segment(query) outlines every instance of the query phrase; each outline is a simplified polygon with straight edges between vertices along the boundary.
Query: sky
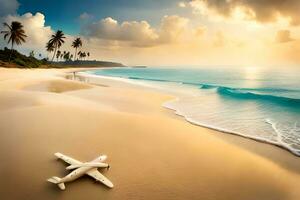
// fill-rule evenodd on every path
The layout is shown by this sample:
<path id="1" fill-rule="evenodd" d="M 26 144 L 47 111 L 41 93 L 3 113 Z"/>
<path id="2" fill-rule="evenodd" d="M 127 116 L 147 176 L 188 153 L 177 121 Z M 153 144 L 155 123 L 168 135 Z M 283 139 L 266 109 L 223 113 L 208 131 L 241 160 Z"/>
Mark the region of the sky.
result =
<path id="1" fill-rule="evenodd" d="M 71 42 L 77 37 L 81 37 L 83 41 L 82 51 L 88 51 L 91 55 L 90 59 L 115 61 L 130 65 L 171 66 L 204 66 L 211 65 L 254 66 L 258 67 L 277 66 L 285 67 L 290 66 L 296 67 L 300 66 L 300 0 L 143 0 L 88 0 L 84 1 L 74 0 L 54 0 L 50 1 L 26 0 L 0 0 L 0 22 L 19 21 L 23 23 L 25 31 L 28 36 L 27 41 L 24 45 L 17 47 L 17 50 L 27 54 L 31 49 L 48 57 L 44 47 L 51 35 L 58 30 L 63 30 L 67 37 L 66 42 L 60 49 L 72 52 Z M 7 46 L 6 42 L 1 37 L 0 47 Z"/>

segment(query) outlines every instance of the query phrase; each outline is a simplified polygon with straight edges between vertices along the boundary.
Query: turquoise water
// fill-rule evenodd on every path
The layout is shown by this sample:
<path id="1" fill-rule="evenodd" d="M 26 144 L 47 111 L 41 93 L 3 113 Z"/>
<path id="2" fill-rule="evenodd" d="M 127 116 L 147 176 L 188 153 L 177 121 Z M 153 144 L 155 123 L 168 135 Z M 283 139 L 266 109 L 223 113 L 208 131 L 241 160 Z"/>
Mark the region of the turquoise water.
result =
<path id="1" fill-rule="evenodd" d="M 198 69 L 176 68 L 117 68 L 113 69 L 97 70 L 87 72 L 94 75 L 109 76 L 124 78 L 132 82 L 141 83 L 145 83 L 161 90 L 167 91 L 179 98 L 164 104 L 165 107 L 172 109 L 192 123 L 212 128 L 223 131 L 240 135 L 281 146 L 289 150 L 295 154 L 300 156 L 300 70 L 263 70 L 255 68 L 227 69 L 200 68 Z"/>

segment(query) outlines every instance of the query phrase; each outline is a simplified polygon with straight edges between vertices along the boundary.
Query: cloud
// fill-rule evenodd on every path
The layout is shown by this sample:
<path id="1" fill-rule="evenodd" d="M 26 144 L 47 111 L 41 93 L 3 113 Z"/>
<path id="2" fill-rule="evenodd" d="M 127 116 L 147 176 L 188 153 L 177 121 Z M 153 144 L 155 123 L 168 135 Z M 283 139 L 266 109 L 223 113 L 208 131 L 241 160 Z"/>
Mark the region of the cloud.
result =
<path id="1" fill-rule="evenodd" d="M 145 46 L 151 45 L 157 37 L 156 33 L 146 21 L 136 22 L 138 21 L 126 21 L 120 24 L 115 20 L 109 17 L 96 22 L 91 24 L 87 26 L 87 35 L 90 36 L 102 39 L 123 41 L 126 42 L 130 42 L 134 45 L 138 45 Z"/>
<path id="2" fill-rule="evenodd" d="M 0 0 L 0 18 L 6 16 L 10 14 L 15 14 L 19 6 L 19 4 L 17 0 Z"/>
<path id="3" fill-rule="evenodd" d="M 121 23 L 114 19 L 110 17 L 106 18 L 94 23 L 91 23 L 84 27 L 82 32 L 85 36 L 90 37 L 106 40 L 112 40 L 122 42 L 127 44 L 131 46 L 142 47 L 156 46 L 157 45 L 174 42 L 180 40 L 188 28 L 189 19 L 185 18 L 175 15 L 169 16 L 164 16 L 161 21 L 160 26 L 158 29 L 153 28 L 147 21 L 125 21 Z"/>
<path id="4" fill-rule="evenodd" d="M 28 37 L 26 39 L 26 43 L 21 45 L 23 49 L 40 51 L 44 48 L 46 43 L 49 39 L 53 31 L 50 26 L 45 26 L 45 17 L 42 13 L 37 13 L 34 15 L 30 13 L 26 13 L 26 14 L 20 16 L 18 15 L 9 15 L 4 18 L 4 21 L 10 24 L 13 21 L 18 21 L 22 23 L 24 27 L 25 33 Z"/>
<path id="5" fill-rule="evenodd" d="M 179 2 L 178 5 L 178 7 L 183 8 L 187 7 L 186 6 L 186 3 L 184 2 Z"/>
<path id="6" fill-rule="evenodd" d="M 221 16 L 227 18 L 239 18 L 247 20 L 254 20 L 263 23 L 270 23 L 277 22 L 281 18 L 287 18 L 291 25 L 300 25 L 300 17 L 299 13 L 300 7 L 300 0 L 263 0 L 191 0 L 188 5 L 193 8 L 194 13 L 199 13 L 203 15 L 213 14 Z"/>
<path id="7" fill-rule="evenodd" d="M 189 22 L 189 19 L 177 16 L 178 15 L 174 15 L 170 16 L 164 16 L 161 22 L 161 25 L 159 33 L 159 39 L 160 43 L 170 43 L 175 42 L 181 39 L 183 39 L 184 35 L 187 30 L 187 26 Z"/>
<path id="8" fill-rule="evenodd" d="M 92 18 L 92 15 L 89 14 L 85 12 L 81 14 L 80 13 L 79 19 L 82 20 L 88 20 Z"/>
<path id="9" fill-rule="evenodd" d="M 292 41 L 295 41 L 293 40 L 295 39 L 291 38 L 291 34 L 289 30 L 279 30 L 276 34 L 275 41 L 278 43 L 284 43 Z"/>

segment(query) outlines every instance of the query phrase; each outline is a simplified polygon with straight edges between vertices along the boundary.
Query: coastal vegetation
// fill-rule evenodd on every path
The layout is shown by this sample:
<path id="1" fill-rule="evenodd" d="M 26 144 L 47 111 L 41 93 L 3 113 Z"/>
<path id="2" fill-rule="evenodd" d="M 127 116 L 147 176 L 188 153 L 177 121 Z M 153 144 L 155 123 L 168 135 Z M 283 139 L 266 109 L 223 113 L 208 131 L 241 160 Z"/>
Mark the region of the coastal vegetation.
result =
<path id="1" fill-rule="evenodd" d="M 58 49 L 60 48 L 65 41 L 63 40 L 67 37 L 65 37 L 63 32 L 60 30 L 59 29 L 56 33 L 51 36 L 51 38 L 48 43 L 50 43 L 48 44 L 54 48 L 54 53 L 52 58 L 52 62 L 53 61 Z"/>
<path id="2" fill-rule="evenodd" d="M 82 42 L 81 38 L 77 38 L 73 41 L 72 46 L 73 47 L 75 48 L 74 60 L 76 60 L 77 50 L 79 47 L 82 47 Z"/>
<path id="3" fill-rule="evenodd" d="M 4 48 L 4 50 L 0 50 L 0 66 L 3 67 L 8 67 L 13 68 L 11 67 L 28 68 L 33 68 L 46 67 L 50 67 L 50 65 L 48 61 L 45 58 L 40 60 L 31 55 L 27 56 L 20 53 L 16 50 L 12 50 L 7 48 Z"/>
<path id="4" fill-rule="evenodd" d="M 15 45 L 21 45 L 26 42 L 27 36 L 25 32 L 24 27 L 19 21 L 14 21 L 10 24 L 6 23 L 3 24 L 4 28 L 1 32 L 4 39 L 10 47 L 10 49 L 6 47 L 2 50 L 0 50 L 0 67 L 8 67 L 31 68 L 54 68 L 77 67 L 102 67 L 106 66 L 109 67 L 120 66 L 124 66 L 120 63 L 101 61 L 97 61 L 85 60 L 90 57 L 90 53 L 82 50 L 83 43 L 82 39 L 78 37 L 74 39 L 71 46 L 75 49 L 75 53 L 73 54 L 69 51 L 61 50 L 67 38 L 62 30 L 58 30 L 54 33 L 46 44 L 45 47 L 47 54 L 43 59 L 42 53 L 37 52 L 37 53 L 32 50 L 30 52 L 27 56 L 20 53 L 14 49 Z M 78 52 L 79 48 L 81 50 Z"/>
<path id="5" fill-rule="evenodd" d="M 20 22 L 14 21 L 13 21 L 10 26 L 8 23 L 5 23 L 3 24 L 8 30 L 1 31 L 1 34 L 4 34 L 4 40 L 8 39 L 7 43 L 10 44 L 11 42 L 11 48 L 10 55 L 8 61 L 9 63 L 11 59 L 11 57 L 15 43 L 17 45 L 22 45 L 20 44 L 25 43 L 25 38 L 27 37 L 25 34 L 25 30 L 24 32 L 23 26 Z"/>

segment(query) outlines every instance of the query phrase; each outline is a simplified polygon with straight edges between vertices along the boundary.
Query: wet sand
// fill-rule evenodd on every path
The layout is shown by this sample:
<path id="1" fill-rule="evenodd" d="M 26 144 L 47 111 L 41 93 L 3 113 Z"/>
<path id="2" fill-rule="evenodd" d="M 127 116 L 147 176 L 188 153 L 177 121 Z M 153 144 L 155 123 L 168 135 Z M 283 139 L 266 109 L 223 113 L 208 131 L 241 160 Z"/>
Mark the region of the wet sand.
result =
<path id="1" fill-rule="evenodd" d="M 64 79 L 67 70 L 36 70 L 0 69 L 0 154 L 1 158 L 0 171 L 0 199 L 120 199 L 161 199 L 252 200 L 300 200 L 300 158 L 278 147 L 192 125 L 160 105 L 172 97 L 137 86 L 105 79 L 100 86 Z M 67 173 L 66 164 L 54 157 L 54 152 L 60 152 L 82 161 L 89 161 L 102 154 L 108 155 L 108 162 L 111 166 L 111 170 L 100 170 L 114 183 L 115 188 L 109 189 L 88 177 L 84 177 L 72 183 L 66 183 L 66 191 L 60 191 L 57 186 L 45 181 L 52 176 L 64 177 Z"/>

